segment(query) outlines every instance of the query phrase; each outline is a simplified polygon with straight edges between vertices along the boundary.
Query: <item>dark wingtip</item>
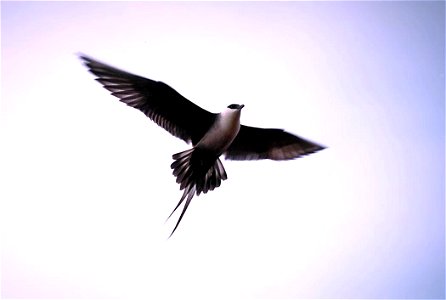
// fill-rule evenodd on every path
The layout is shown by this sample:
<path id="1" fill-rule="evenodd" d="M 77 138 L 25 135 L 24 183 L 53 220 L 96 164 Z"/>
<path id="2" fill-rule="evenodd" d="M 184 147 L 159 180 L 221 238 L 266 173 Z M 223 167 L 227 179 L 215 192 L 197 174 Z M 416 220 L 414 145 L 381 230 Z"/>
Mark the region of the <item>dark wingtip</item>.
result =
<path id="1" fill-rule="evenodd" d="M 317 146 L 318 146 L 315 150 L 315 152 L 321 151 L 325 149 L 328 149 L 328 146 L 318 144 Z"/>
<path id="2" fill-rule="evenodd" d="M 86 66 L 91 69 L 92 66 L 95 65 L 102 65 L 107 66 L 104 63 L 96 59 L 92 58 L 92 57 L 81 52 L 78 52 L 77 55 L 79 58 L 84 64 Z M 108 67 L 111 68 L 113 67 Z"/>
<path id="3" fill-rule="evenodd" d="M 91 62 L 92 60 L 92 58 L 91 58 L 87 55 L 81 52 L 77 52 L 75 55 L 85 63 L 87 62 Z"/>

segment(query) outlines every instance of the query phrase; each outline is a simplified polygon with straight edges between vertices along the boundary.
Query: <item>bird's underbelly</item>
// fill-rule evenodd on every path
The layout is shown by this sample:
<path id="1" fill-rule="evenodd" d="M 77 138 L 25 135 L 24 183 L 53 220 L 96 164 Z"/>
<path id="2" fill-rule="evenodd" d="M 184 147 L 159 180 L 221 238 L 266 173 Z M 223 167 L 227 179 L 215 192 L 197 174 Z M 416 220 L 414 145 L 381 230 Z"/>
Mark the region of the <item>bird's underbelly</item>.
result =
<path id="1" fill-rule="evenodd" d="M 217 124 L 210 129 L 198 143 L 195 147 L 201 148 L 212 151 L 218 156 L 222 154 L 231 144 L 239 132 L 240 126 L 239 122 L 232 123 L 222 122 L 217 122 Z"/>

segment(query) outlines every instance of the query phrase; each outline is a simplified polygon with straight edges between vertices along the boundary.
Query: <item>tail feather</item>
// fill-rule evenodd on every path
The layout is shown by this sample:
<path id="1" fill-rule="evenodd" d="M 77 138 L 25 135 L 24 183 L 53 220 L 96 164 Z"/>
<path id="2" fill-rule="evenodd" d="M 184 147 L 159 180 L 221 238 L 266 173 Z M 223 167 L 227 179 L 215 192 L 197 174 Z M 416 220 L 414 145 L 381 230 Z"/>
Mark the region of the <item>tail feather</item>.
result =
<path id="1" fill-rule="evenodd" d="M 213 184 L 215 182 L 214 177 L 215 179 L 216 174 L 215 172 L 209 173 L 209 171 L 206 175 L 203 191 L 203 193 L 207 193 L 210 189 L 210 188 Z"/>
<path id="2" fill-rule="evenodd" d="M 181 171 L 184 171 L 184 167 L 187 165 L 188 161 L 186 159 L 182 158 L 181 160 L 175 161 L 175 165 L 172 165 L 172 168 L 174 168 L 174 175 L 177 176 L 179 175 Z"/>
<path id="3" fill-rule="evenodd" d="M 225 171 L 224 167 L 220 160 L 217 160 L 216 165 L 217 163 L 217 168 L 219 175 L 219 176 L 222 180 L 226 180 L 227 179 L 227 175 Z"/>
<path id="4" fill-rule="evenodd" d="M 189 165 L 185 164 L 186 165 L 182 165 L 178 168 L 181 169 L 176 173 L 178 173 L 177 177 L 176 182 L 180 184 L 180 189 L 183 190 L 187 185 L 187 181 L 184 180 L 188 178 L 189 178 L 192 171 Z"/>
<path id="5" fill-rule="evenodd" d="M 188 196 L 189 191 L 187 188 L 183 193 L 183 194 L 181 198 L 178 203 L 172 211 L 170 215 L 168 217 L 166 221 L 169 219 L 182 203 L 186 198 L 187 194 Z"/>
<path id="6" fill-rule="evenodd" d="M 174 233 L 183 217 L 192 199 L 195 194 L 206 193 L 221 185 L 221 181 L 227 179 L 227 175 L 220 159 L 211 153 L 207 153 L 203 150 L 195 148 L 190 149 L 173 155 L 174 162 L 170 165 L 173 170 L 173 175 L 176 176 L 176 182 L 180 184 L 180 190 L 184 190 L 182 197 L 168 218 L 169 219 L 181 204 L 186 200 L 183 210 L 171 235 Z"/>
<path id="7" fill-rule="evenodd" d="M 186 151 L 178 153 L 173 155 L 174 162 L 171 164 L 171 168 L 174 169 L 176 170 L 174 171 L 180 171 L 183 169 L 179 166 L 184 166 L 187 162 L 188 164 L 189 157 L 190 159 L 189 155 L 193 150 L 193 148 Z M 177 176 L 177 174 L 173 174 L 176 176 Z"/>
<path id="8" fill-rule="evenodd" d="M 186 198 L 187 195 L 187 199 L 180 216 L 174 228 L 169 236 L 169 238 L 171 237 L 178 227 L 190 203 L 194 195 L 195 191 L 195 187 L 191 187 L 193 188 L 188 188 L 184 191 L 183 195 L 177 205 L 169 216 L 168 218 L 168 220 L 171 216 Z"/>

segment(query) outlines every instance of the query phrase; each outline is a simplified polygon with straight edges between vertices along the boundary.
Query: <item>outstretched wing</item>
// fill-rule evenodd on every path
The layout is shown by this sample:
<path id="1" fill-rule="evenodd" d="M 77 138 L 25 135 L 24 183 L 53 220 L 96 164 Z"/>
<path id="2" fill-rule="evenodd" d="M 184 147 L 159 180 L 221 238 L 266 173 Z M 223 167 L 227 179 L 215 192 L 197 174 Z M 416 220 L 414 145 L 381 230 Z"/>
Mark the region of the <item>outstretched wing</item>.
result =
<path id="1" fill-rule="evenodd" d="M 80 55 L 80 57 L 88 68 L 90 72 L 97 76 L 96 80 L 121 101 L 132 107 L 140 110 L 153 121 L 173 135 L 187 142 L 191 141 L 195 145 L 207 131 L 215 120 L 216 114 L 208 112 L 185 98 L 168 85 L 162 82 L 155 81 L 126 72 L 102 63 L 84 55 Z"/>
<path id="2" fill-rule="evenodd" d="M 287 160 L 297 158 L 324 149 L 325 147 L 289 133 L 281 129 L 268 129 L 252 127 L 241 125 L 239 133 L 225 153 L 225 158 L 233 160 L 257 160 L 261 159 L 282 160 Z"/>

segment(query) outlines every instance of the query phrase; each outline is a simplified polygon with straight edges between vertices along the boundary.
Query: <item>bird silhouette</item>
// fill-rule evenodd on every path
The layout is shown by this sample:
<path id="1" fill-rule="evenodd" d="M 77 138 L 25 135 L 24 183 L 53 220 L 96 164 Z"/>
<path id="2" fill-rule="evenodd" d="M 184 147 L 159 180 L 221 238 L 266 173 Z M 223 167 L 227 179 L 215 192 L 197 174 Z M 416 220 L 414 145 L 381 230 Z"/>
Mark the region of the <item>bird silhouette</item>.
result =
<path id="1" fill-rule="evenodd" d="M 252 127 L 240 124 L 240 117 L 243 104 L 230 104 L 222 113 L 212 113 L 191 102 L 165 83 L 138 76 L 105 64 L 85 55 L 81 54 L 79 56 L 91 73 L 95 75 L 98 82 L 122 102 L 141 111 L 153 121 L 174 136 L 192 144 L 191 148 L 172 156 L 174 161 L 171 165 L 176 181 L 180 186 L 180 190 L 184 190 L 181 199 L 168 217 L 169 218 L 185 200 L 183 209 L 178 220 L 169 237 L 176 231 L 193 197 L 211 191 L 220 186 L 222 181 L 227 180 L 227 175 L 219 156 L 224 155 L 225 159 L 236 160 L 258 160 L 262 159 L 279 160 L 290 160 L 319 151 L 325 147 L 293 134 L 287 132 L 282 129 L 262 128 Z"/>

